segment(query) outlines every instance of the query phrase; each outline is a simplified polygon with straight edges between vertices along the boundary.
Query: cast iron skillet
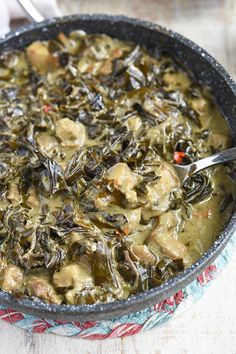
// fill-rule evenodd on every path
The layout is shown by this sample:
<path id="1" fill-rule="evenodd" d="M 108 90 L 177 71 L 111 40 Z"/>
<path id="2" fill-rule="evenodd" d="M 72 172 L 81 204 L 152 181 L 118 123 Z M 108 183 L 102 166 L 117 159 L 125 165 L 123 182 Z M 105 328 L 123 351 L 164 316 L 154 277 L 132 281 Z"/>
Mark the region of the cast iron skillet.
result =
<path id="1" fill-rule="evenodd" d="M 46 20 L 40 23 L 31 24 L 9 34 L 0 40 L 0 52 L 6 48 L 14 48 L 21 49 L 33 41 L 42 39 L 46 40 L 57 36 L 60 31 L 67 33 L 76 29 L 82 29 L 89 33 L 104 33 L 125 40 L 131 40 L 148 48 L 168 50 L 174 55 L 195 74 L 196 78 L 209 86 L 221 111 L 231 128 L 234 141 L 236 137 L 236 84 L 219 63 L 203 50 L 191 41 L 174 32 L 149 22 L 142 21 L 121 16 L 91 15 L 78 15 Z M 37 299 L 17 298 L 0 290 L 0 302 L 10 307 L 23 312 L 37 315 L 43 318 L 57 319 L 71 321 L 101 320 L 113 318 L 135 312 L 151 306 L 172 295 L 195 279 L 216 257 L 224 248 L 236 229 L 236 212 L 234 211 L 230 221 L 211 248 L 193 265 L 177 276 L 160 286 L 134 296 L 130 296 L 127 300 L 117 301 L 110 303 L 86 305 L 63 305 L 47 304 Z"/>

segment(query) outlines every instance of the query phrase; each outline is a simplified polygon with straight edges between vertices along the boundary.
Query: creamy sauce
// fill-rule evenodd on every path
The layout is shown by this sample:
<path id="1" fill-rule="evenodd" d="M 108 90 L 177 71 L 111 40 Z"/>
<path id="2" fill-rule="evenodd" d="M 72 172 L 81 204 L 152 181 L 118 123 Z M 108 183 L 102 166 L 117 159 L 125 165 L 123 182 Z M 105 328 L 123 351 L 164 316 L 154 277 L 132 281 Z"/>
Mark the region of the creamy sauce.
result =
<path id="1" fill-rule="evenodd" d="M 232 213 L 235 197 L 235 185 L 233 179 L 234 165 L 214 167 L 193 177 L 181 186 L 172 164 L 186 164 L 230 147 L 231 141 L 229 128 L 216 106 L 208 89 L 199 85 L 171 57 L 161 54 L 158 59 L 153 57 L 143 48 L 102 35 L 89 35 L 76 31 L 67 36 L 60 34 L 57 39 L 45 42 L 34 42 L 23 52 L 13 51 L 2 53 L 0 60 L 0 108 L 1 122 L 0 145 L 0 287 L 5 291 L 21 296 L 37 297 L 49 303 L 77 304 L 113 301 L 117 299 L 123 299 L 161 284 L 198 260 L 217 238 Z"/>

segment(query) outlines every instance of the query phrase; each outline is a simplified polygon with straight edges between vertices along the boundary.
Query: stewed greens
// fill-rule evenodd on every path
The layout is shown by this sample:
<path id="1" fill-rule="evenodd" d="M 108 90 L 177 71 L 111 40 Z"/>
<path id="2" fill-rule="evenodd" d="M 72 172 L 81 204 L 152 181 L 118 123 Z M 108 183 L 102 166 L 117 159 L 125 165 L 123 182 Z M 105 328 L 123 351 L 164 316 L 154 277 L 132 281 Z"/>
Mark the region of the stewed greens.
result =
<path id="1" fill-rule="evenodd" d="M 56 39 L 34 42 L 23 51 L 11 49 L 3 51 L 0 56 L 0 288 L 17 296 L 37 297 L 47 302 L 59 304 L 76 304 L 106 302 L 124 298 L 159 285 L 192 264 L 209 248 L 230 216 L 233 207 L 235 191 L 233 173 L 233 166 L 221 166 L 193 176 L 181 186 L 172 164 L 186 164 L 230 146 L 229 130 L 210 96 L 209 90 L 199 85 L 190 74 L 168 54 L 146 49 L 141 46 L 111 38 L 105 35 L 88 35 L 80 31 L 74 31 L 67 36 L 61 33 Z"/>

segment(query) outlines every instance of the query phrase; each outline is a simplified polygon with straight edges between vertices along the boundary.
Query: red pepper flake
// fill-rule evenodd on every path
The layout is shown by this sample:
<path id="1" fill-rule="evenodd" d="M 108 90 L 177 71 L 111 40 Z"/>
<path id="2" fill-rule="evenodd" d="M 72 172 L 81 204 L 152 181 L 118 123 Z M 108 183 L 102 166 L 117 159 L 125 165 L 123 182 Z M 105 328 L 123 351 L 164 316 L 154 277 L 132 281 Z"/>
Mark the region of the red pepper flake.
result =
<path id="1" fill-rule="evenodd" d="M 174 151 L 174 162 L 177 164 L 181 164 L 183 160 L 183 159 L 186 155 L 185 153 L 180 151 L 176 151 L 175 153 Z"/>
<path id="2" fill-rule="evenodd" d="M 53 109 L 51 105 L 47 104 L 45 105 L 44 105 L 43 109 L 45 113 L 47 113 Z"/>
<path id="3" fill-rule="evenodd" d="M 126 236 L 130 233 L 129 227 L 125 227 L 124 230 L 123 230 Z"/>

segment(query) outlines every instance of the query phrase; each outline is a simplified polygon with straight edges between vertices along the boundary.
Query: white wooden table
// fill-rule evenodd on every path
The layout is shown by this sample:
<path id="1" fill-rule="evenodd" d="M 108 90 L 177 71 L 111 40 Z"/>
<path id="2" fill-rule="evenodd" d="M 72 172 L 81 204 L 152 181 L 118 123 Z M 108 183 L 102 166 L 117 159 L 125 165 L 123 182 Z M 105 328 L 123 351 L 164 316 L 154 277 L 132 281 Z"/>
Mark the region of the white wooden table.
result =
<path id="1" fill-rule="evenodd" d="M 73 354 L 77 353 L 84 354 L 184 354 L 236 354 L 236 327 L 235 323 L 236 313 L 236 253 L 232 260 L 223 273 L 214 283 L 202 299 L 193 307 L 178 318 L 154 330 L 123 339 L 115 339 L 107 341 L 88 341 L 68 338 L 51 335 L 32 335 L 15 328 L 2 321 L 0 325 L 0 354 Z M 236 80 L 236 0 L 118 0 L 80 0 L 80 12 L 101 12 L 125 14 L 154 21 L 178 31 L 199 44 L 219 60 Z"/>

